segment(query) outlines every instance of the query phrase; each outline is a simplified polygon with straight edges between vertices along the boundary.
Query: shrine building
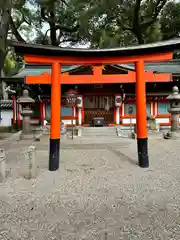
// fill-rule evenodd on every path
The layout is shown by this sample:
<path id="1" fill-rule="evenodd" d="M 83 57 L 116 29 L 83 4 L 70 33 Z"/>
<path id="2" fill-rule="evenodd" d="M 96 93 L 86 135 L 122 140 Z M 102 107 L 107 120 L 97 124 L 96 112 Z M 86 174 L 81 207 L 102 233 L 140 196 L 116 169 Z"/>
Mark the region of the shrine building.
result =
<path id="1" fill-rule="evenodd" d="M 132 123 L 136 123 L 136 106 L 135 83 L 135 66 L 132 64 L 117 64 L 115 65 L 104 65 L 99 67 L 102 71 L 102 73 L 107 79 L 106 83 L 102 84 L 97 83 L 92 83 L 90 78 L 86 80 L 81 84 L 81 79 L 85 76 L 92 76 L 93 72 L 99 69 L 92 66 L 62 66 L 62 73 L 74 76 L 80 82 L 75 85 L 70 82 L 70 81 L 61 85 L 62 97 L 67 92 L 72 89 L 76 90 L 79 103 L 72 109 L 71 107 L 64 105 L 64 101 L 61 101 L 61 118 L 65 125 L 70 126 L 72 121 L 72 115 L 74 115 L 73 119 L 73 123 L 77 125 L 90 126 L 94 117 L 104 117 L 104 126 L 117 126 L 115 125 L 129 126 L 131 116 L 132 118 Z M 147 62 L 145 63 L 146 81 L 146 97 L 147 95 L 146 107 L 148 115 L 154 115 L 162 127 L 169 126 L 170 124 L 170 115 L 168 112 L 168 102 L 166 98 L 171 92 L 173 86 L 176 85 L 180 87 L 180 60 L 173 60 L 171 61 L 153 63 Z M 32 107 L 34 111 L 32 119 L 32 123 L 38 125 L 43 125 L 46 119 L 49 123 L 50 117 L 50 100 L 51 88 L 50 84 L 46 84 L 34 85 L 37 77 L 40 79 L 47 74 L 51 74 L 51 65 L 29 64 L 25 64 L 21 70 L 15 75 L 11 77 L 6 77 L 2 80 L 8 84 L 6 85 L 11 85 L 24 84 L 24 87 L 34 87 L 32 89 L 31 96 L 37 101 Z M 11 112 L 9 116 L 15 124 L 17 120 L 21 125 L 20 106 L 16 105 L 16 100 L 14 96 L 12 96 L 12 101 L 10 100 L 1 104 L 1 112 L 5 111 L 7 104 L 9 113 L 11 103 Z M 28 76 L 34 76 L 34 81 L 33 85 L 28 83 Z M 112 83 L 108 82 L 108 77 L 114 75 L 114 80 Z M 131 105 L 133 110 L 130 116 L 128 110 Z M 71 114 L 73 110 L 75 114 Z M 2 118 L 6 115 L 2 114 Z"/>

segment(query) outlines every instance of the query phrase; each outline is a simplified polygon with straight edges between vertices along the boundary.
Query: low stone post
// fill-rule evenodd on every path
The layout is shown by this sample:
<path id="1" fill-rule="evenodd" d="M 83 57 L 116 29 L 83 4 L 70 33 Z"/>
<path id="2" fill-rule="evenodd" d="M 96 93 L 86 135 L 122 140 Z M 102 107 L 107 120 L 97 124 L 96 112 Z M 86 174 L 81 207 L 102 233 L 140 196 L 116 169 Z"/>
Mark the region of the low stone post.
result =
<path id="1" fill-rule="evenodd" d="M 61 137 L 62 138 L 66 138 L 67 134 L 67 130 L 65 125 L 61 119 L 60 131 Z"/>
<path id="2" fill-rule="evenodd" d="M 27 171 L 25 175 L 25 178 L 30 179 L 35 178 L 37 175 L 37 170 L 36 155 L 36 147 L 34 146 L 29 146 L 26 152 L 25 153 L 25 159 L 27 163 Z"/>
<path id="3" fill-rule="evenodd" d="M 0 180 L 2 180 L 3 181 L 6 177 L 6 157 L 5 152 L 1 147 L 0 152 Z"/>
<path id="4" fill-rule="evenodd" d="M 159 132 L 160 130 L 160 126 L 158 122 L 156 120 L 155 116 L 151 115 L 149 116 L 148 117 L 148 130 L 151 132 Z"/>

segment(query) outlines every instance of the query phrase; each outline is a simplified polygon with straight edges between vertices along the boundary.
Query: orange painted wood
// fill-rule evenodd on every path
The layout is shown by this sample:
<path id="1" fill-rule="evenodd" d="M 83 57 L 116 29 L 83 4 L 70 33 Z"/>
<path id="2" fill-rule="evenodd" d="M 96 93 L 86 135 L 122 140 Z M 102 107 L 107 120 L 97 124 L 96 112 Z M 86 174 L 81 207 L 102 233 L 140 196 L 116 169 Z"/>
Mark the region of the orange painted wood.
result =
<path id="1" fill-rule="evenodd" d="M 74 117 L 70 116 L 61 116 L 61 119 L 64 120 L 73 120 L 71 119 L 76 120 L 77 120 L 77 117 L 75 115 Z"/>
<path id="2" fill-rule="evenodd" d="M 158 114 L 157 113 L 156 118 L 170 118 L 171 114 Z"/>
<path id="3" fill-rule="evenodd" d="M 20 115 L 21 117 L 20 110 L 20 104 L 17 104 L 18 112 L 18 117 L 17 115 L 18 119 L 18 125 L 20 125 L 21 119 Z"/>
<path id="4" fill-rule="evenodd" d="M 146 91 L 144 71 L 144 63 L 143 61 L 139 61 L 135 63 L 136 73 L 136 116 L 137 134 L 137 138 L 139 138 L 143 139 L 147 138 L 147 123 L 146 104 Z"/>
<path id="5" fill-rule="evenodd" d="M 82 125 L 84 123 L 84 119 L 85 115 L 84 110 L 84 96 L 82 96 L 82 110 L 81 108 L 82 114 Z"/>
<path id="6" fill-rule="evenodd" d="M 94 66 L 93 67 L 93 72 L 94 76 L 98 77 L 102 75 L 102 67 L 103 69 L 102 65 L 96 65 Z"/>
<path id="7" fill-rule="evenodd" d="M 58 61 L 60 64 L 75 65 L 82 65 L 101 64 L 99 65 L 108 64 L 128 63 L 134 63 L 138 61 L 150 61 L 148 62 L 155 61 L 162 61 L 171 60 L 173 55 L 172 51 L 167 53 L 160 53 L 135 56 L 122 56 L 124 57 L 119 56 L 111 57 L 98 57 L 94 58 L 90 57 L 87 58 L 67 56 L 48 56 L 30 55 L 26 54 L 24 57 L 25 62 L 30 63 L 46 63 L 50 64 Z"/>
<path id="8" fill-rule="evenodd" d="M 52 64 L 52 69 L 51 94 L 51 114 L 50 125 L 51 123 L 50 132 L 50 138 L 53 139 L 60 139 L 60 120 L 61 102 L 61 94 L 60 81 L 61 67 L 59 63 L 57 62 Z"/>
<path id="9" fill-rule="evenodd" d="M 114 106 L 114 110 L 113 117 L 115 124 L 116 122 L 116 106 Z"/>
<path id="10" fill-rule="evenodd" d="M 95 75 L 70 75 L 66 73 L 61 74 L 60 80 L 61 84 L 97 84 L 102 83 L 100 84 L 115 83 L 135 83 L 136 81 L 136 73 L 129 70 L 128 74 L 114 74 L 102 75 L 101 72 L 95 72 Z M 144 75 L 146 82 L 167 82 L 171 81 L 171 77 L 170 74 L 154 74 L 152 73 L 154 72 L 150 71 L 149 72 L 145 72 Z M 43 75 L 37 76 L 27 76 L 26 79 L 26 84 L 51 84 L 51 74 L 45 73 L 41 74 Z"/>
<path id="11" fill-rule="evenodd" d="M 129 117 L 134 118 L 136 118 L 136 114 L 130 114 L 132 115 L 128 114 L 125 113 L 124 119 L 125 118 L 131 118 Z"/>

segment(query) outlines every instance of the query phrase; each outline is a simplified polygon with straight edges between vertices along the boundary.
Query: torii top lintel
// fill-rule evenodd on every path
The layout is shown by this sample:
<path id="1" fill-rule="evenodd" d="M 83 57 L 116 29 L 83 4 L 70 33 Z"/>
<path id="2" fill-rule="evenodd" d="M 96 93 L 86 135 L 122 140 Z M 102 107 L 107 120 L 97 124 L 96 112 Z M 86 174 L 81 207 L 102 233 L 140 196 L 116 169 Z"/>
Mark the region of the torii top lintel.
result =
<path id="1" fill-rule="evenodd" d="M 163 41 L 151 44 L 147 44 L 129 47 L 118 48 L 104 49 L 85 49 L 67 48 L 63 48 L 51 46 L 39 45 L 29 44 L 17 42 L 10 42 L 10 45 L 14 47 L 16 53 L 23 54 L 25 62 L 34 63 L 49 63 L 58 62 L 61 64 L 79 64 L 83 65 L 98 64 L 106 64 L 125 63 L 136 62 L 141 60 L 146 61 L 164 61 L 172 59 L 172 55 L 175 50 L 180 50 L 180 39 L 177 40 Z"/>

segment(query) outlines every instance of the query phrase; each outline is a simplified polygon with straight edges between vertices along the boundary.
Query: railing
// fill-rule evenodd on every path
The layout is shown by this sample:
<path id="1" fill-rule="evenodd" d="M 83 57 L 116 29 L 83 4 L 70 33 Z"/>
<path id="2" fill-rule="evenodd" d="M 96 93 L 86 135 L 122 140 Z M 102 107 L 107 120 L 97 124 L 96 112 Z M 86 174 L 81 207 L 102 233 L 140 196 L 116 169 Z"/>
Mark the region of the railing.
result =
<path id="1" fill-rule="evenodd" d="M 114 117 L 113 119 L 114 114 L 113 110 L 106 111 L 104 110 L 86 110 L 85 108 L 84 115 L 84 123 L 87 124 L 92 124 L 92 121 L 94 117 L 103 117 L 104 119 L 105 124 L 109 124 L 114 122 Z"/>

